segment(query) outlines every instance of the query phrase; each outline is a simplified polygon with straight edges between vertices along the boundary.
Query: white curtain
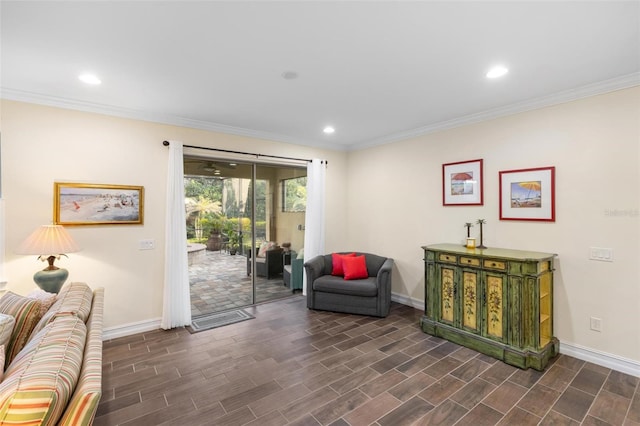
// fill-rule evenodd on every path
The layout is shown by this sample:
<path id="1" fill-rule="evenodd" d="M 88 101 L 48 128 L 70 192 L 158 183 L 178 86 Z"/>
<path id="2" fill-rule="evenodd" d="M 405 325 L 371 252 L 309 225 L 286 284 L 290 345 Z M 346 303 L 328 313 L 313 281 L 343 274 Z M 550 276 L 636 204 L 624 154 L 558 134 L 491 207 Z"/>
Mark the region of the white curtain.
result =
<path id="1" fill-rule="evenodd" d="M 183 143 L 171 141 L 169 147 L 169 155 L 167 181 L 167 194 L 165 228 L 165 263 L 163 309 L 161 326 L 164 330 L 189 325 L 191 321 L 191 311 L 187 253 L 183 162 Z"/>
<path id="2" fill-rule="evenodd" d="M 6 283 L 4 276 L 4 270 L 5 248 L 5 238 L 6 234 L 5 230 L 4 207 L 4 201 L 0 192 L 0 291 L 5 289 Z M 0 190 L 1 193 L 1 187 Z"/>
<path id="3" fill-rule="evenodd" d="M 311 259 L 318 255 L 325 254 L 324 250 L 325 244 L 325 188 L 326 162 L 318 159 L 313 159 L 307 166 L 307 199 L 305 219 L 304 259 Z M 307 295 L 306 282 L 306 272 L 303 277 L 303 294 Z"/>

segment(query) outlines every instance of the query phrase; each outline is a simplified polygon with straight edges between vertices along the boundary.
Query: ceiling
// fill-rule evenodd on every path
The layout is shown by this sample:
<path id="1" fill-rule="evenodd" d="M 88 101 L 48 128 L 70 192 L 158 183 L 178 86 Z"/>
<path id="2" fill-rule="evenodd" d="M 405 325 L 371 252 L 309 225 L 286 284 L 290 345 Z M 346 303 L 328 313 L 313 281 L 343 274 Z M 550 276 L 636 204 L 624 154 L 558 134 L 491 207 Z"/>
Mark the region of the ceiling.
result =
<path id="1" fill-rule="evenodd" d="M 338 150 L 353 150 L 538 107 L 640 84 L 640 1 L 518 1 L 506 2 L 468 1 L 393 1 L 310 1 L 288 2 L 262 1 L 115 1 L 111 2 L 1 1 L 1 95 L 5 98 Z M 496 63 L 510 68 L 508 75 L 491 81 L 484 75 Z M 78 80 L 79 73 L 94 72 L 103 83 L 92 87 Z M 329 124 L 336 132 L 327 136 L 322 130 Z M 296 72 L 296 79 L 282 78 L 286 72 Z"/>

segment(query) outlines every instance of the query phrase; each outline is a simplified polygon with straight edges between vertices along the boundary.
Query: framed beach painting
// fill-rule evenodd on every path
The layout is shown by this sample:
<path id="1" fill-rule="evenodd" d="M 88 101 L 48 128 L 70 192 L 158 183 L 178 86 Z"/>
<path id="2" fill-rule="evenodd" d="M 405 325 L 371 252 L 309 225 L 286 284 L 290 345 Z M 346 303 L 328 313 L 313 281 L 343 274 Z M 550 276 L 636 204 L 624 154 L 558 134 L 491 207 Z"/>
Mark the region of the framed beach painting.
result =
<path id="1" fill-rule="evenodd" d="M 555 221 L 555 166 L 538 168 L 503 171 L 499 171 L 500 203 L 500 220 Z"/>
<path id="2" fill-rule="evenodd" d="M 460 205 L 483 205 L 483 159 L 473 160 L 453 163 L 443 164 L 442 168 L 443 182 L 443 206 Z"/>
<path id="3" fill-rule="evenodd" d="M 54 182 L 54 223 L 67 226 L 82 225 L 112 225 L 143 224 L 144 202 L 144 188 L 140 186 Z"/>

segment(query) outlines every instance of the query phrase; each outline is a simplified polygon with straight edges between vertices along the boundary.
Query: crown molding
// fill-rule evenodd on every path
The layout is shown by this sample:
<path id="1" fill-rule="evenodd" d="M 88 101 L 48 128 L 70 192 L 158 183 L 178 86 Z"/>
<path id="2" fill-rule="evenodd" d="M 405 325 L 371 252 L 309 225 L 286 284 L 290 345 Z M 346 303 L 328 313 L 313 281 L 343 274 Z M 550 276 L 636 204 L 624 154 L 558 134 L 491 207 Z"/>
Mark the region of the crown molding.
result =
<path id="1" fill-rule="evenodd" d="M 346 146 L 341 144 L 301 140 L 285 135 L 225 125 L 216 123 L 160 114 L 151 113 L 128 108 L 111 106 L 39 94 L 7 88 L 0 88 L 0 97 L 4 99 L 31 103 L 125 118 L 203 130 L 253 138 L 339 151 L 355 151 L 417 137 L 441 131 L 494 119 L 506 116 L 551 106 L 605 93 L 640 85 L 640 72 L 630 74 L 537 98 L 421 127 Z"/>
<path id="2" fill-rule="evenodd" d="M 345 151 L 344 146 L 337 144 L 318 143 L 301 140 L 285 135 L 225 125 L 217 123 L 161 114 L 147 112 L 129 108 L 99 104 L 72 99 L 63 98 L 1 87 L 0 92 L 0 98 L 9 100 L 36 104 L 118 117 L 202 130 L 266 140 L 314 147 Z"/>
<path id="3" fill-rule="evenodd" d="M 631 74 L 587 85 L 541 97 L 469 115 L 390 135 L 360 143 L 353 144 L 349 147 L 349 151 L 354 151 L 417 137 L 432 133 L 490 120 L 506 116 L 555 105 L 593 96 L 624 89 L 640 85 L 640 71 Z"/>

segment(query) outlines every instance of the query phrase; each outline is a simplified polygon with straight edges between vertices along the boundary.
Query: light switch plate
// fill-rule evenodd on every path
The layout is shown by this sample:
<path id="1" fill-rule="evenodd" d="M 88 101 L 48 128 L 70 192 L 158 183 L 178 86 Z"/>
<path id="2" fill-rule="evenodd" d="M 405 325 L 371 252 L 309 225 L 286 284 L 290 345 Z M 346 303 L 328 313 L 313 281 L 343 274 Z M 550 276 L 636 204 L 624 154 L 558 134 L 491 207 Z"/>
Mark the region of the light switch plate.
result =
<path id="1" fill-rule="evenodd" d="M 609 262 L 613 262 L 613 249 L 609 248 L 589 247 L 589 259 L 593 260 Z"/>
<path id="2" fill-rule="evenodd" d="M 155 248 L 155 243 L 153 239 L 145 239 L 139 241 L 139 250 L 150 250 Z"/>

